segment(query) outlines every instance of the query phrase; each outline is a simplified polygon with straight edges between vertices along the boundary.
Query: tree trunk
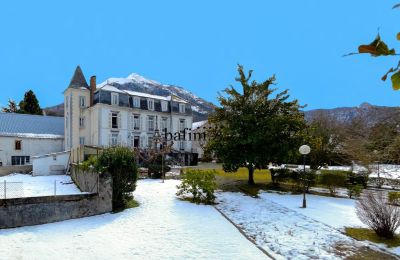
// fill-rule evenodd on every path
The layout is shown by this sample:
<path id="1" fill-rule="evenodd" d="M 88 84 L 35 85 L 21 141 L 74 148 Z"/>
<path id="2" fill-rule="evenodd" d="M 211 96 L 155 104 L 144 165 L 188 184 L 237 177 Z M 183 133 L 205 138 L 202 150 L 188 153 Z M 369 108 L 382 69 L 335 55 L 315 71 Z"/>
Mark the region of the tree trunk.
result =
<path id="1" fill-rule="evenodd" d="M 253 185 L 255 184 L 254 179 L 254 168 L 255 167 L 251 166 L 246 167 L 248 168 L 249 174 L 248 183 L 249 185 Z"/>

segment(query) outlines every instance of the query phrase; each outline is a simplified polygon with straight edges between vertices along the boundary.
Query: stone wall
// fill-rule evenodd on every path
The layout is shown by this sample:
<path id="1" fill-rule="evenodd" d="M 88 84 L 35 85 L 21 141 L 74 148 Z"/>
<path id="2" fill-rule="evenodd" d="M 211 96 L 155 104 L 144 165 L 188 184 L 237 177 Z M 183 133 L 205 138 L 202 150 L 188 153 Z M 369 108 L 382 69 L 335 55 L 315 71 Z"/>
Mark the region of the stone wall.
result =
<path id="1" fill-rule="evenodd" d="M 4 176 L 8 175 L 12 173 L 30 173 L 32 170 L 32 165 L 8 165 L 6 166 L 0 166 L 0 176 Z"/>
<path id="2" fill-rule="evenodd" d="M 106 174 L 99 175 L 99 178 L 93 178 L 93 173 L 77 172 L 77 176 L 87 176 L 87 178 L 83 177 L 78 177 L 78 182 L 84 179 L 89 186 L 89 180 L 98 180 L 98 192 L 91 193 L 71 195 L 50 196 L 8 199 L 0 199 L 0 228 L 8 228 L 41 224 L 70 219 L 91 216 L 106 213 L 112 211 L 112 180 L 110 176 Z M 79 187 L 85 187 L 85 184 L 80 183 Z M 91 186 L 96 185 L 92 182 Z"/>

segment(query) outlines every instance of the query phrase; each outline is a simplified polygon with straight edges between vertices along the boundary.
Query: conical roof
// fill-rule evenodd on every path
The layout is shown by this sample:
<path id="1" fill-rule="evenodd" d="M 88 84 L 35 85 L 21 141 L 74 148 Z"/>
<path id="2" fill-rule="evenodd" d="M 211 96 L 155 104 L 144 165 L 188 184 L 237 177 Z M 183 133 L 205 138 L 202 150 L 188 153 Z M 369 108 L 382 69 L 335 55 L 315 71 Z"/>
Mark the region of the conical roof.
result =
<path id="1" fill-rule="evenodd" d="M 89 88 L 88 84 L 79 65 L 76 68 L 76 69 L 68 87 L 69 88 L 78 88 L 82 87 Z"/>

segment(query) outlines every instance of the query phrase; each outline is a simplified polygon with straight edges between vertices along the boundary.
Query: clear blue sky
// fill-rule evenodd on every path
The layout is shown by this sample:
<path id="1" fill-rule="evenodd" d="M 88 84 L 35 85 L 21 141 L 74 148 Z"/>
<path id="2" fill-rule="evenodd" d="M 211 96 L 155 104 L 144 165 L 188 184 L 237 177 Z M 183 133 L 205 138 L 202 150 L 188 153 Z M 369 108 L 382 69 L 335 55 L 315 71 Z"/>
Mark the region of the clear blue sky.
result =
<path id="1" fill-rule="evenodd" d="M 395 57 L 374 59 L 367 56 L 352 56 L 343 59 L 342 55 L 356 50 L 359 44 L 372 42 L 379 26 L 382 38 L 400 51 L 400 43 L 394 37 L 399 30 L 400 9 L 392 10 L 391 6 L 400 1 L 357 0 L 249 1 L 117 1 L 69 1 L 1 1 L 0 31 L 1 35 L 0 48 L 1 105 L 6 105 L 8 98 L 20 100 L 26 90 L 33 89 L 43 107 L 62 103 L 62 92 L 68 84 L 76 65 L 80 64 L 87 78 L 96 74 L 99 82 L 111 77 L 125 77 L 134 72 L 163 83 L 180 85 L 211 102 L 217 103 L 217 92 L 232 84 L 236 75 L 236 64 L 241 63 L 248 69 L 253 69 L 255 79 L 262 80 L 275 73 L 280 87 L 289 89 L 292 96 L 299 99 L 302 104 L 308 104 L 308 109 L 358 105 L 364 101 L 379 105 L 396 106 L 400 104 L 400 92 L 392 92 L 390 82 L 383 83 L 380 78 L 389 68 L 398 63 Z"/>

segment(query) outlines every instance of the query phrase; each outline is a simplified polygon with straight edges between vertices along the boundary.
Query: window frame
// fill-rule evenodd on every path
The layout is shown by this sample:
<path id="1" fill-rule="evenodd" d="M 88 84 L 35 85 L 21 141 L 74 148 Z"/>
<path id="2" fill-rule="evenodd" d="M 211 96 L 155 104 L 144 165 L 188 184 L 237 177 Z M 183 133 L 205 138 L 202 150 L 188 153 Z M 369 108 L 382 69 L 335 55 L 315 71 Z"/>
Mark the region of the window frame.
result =
<path id="1" fill-rule="evenodd" d="M 186 104 L 183 103 L 179 103 L 179 113 L 183 113 L 182 114 L 186 113 Z"/>
<path id="2" fill-rule="evenodd" d="M 149 98 L 148 100 L 147 98 L 147 104 L 148 110 L 154 111 L 154 100 Z M 150 105 L 151 103 L 151 107 Z"/>
<path id="3" fill-rule="evenodd" d="M 119 106 L 119 94 L 114 92 L 112 92 L 111 95 L 111 105 L 117 106 L 118 104 Z M 116 101 L 114 104 L 114 100 Z"/>
<path id="4" fill-rule="evenodd" d="M 138 97 L 134 96 L 133 99 L 133 107 L 136 108 L 140 108 L 140 97 Z"/>
<path id="5" fill-rule="evenodd" d="M 15 139 L 14 146 L 14 150 L 19 151 L 23 150 L 22 149 L 22 140 L 18 139 L 16 141 Z"/>
<path id="6" fill-rule="evenodd" d="M 79 99 L 79 104 L 80 108 L 85 108 L 86 106 L 86 97 L 85 96 L 81 96 L 80 94 Z"/>

